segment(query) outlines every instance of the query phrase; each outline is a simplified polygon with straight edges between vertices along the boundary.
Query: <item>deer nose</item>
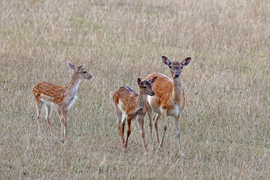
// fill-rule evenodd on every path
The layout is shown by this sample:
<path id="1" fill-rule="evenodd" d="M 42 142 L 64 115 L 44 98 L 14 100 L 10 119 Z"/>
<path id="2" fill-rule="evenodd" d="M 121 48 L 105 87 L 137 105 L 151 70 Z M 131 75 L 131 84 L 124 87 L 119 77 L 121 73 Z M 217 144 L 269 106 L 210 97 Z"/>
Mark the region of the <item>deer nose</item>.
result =
<path id="1" fill-rule="evenodd" d="M 176 72 L 175 77 L 179 77 L 179 73 L 177 73 Z"/>
<path id="2" fill-rule="evenodd" d="M 152 96 L 156 95 L 154 94 L 156 93 L 152 92 Z"/>

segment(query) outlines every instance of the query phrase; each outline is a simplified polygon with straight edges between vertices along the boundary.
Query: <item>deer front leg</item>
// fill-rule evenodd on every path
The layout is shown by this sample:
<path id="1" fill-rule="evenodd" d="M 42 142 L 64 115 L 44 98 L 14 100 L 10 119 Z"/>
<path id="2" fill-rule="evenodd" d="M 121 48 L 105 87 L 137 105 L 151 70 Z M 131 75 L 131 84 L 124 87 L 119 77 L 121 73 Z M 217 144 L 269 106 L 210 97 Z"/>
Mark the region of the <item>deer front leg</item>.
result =
<path id="1" fill-rule="evenodd" d="M 144 118 L 142 117 L 140 117 L 138 121 L 140 125 L 142 139 L 145 153 L 147 153 L 147 149 L 145 141 L 145 137 L 144 126 Z"/>
<path id="2" fill-rule="evenodd" d="M 128 144 L 128 139 L 131 133 L 131 118 L 128 117 L 127 119 L 127 123 L 128 127 L 127 126 L 128 130 L 127 128 L 127 134 L 126 141 L 124 147 L 125 148 L 127 148 Z"/>
<path id="3" fill-rule="evenodd" d="M 179 150 L 179 154 L 182 156 L 184 156 L 184 154 L 181 147 L 180 134 L 180 128 L 181 114 L 179 114 L 178 117 L 175 118 L 176 133 L 178 140 Z"/>
<path id="4" fill-rule="evenodd" d="M 165 134 L 168 126 L 167 121 L 167 110 L 166 109 L 162 109 L 161 111 L 161 115 L 164 123 L 164 131 L 161 143 L 160 142 L 159 149 L 163 146 L 163 145 Z"/>
<path id="5" fill-rule="evenodd" d="M 61 142 L 64 143 L 65 131 L 65 119 L 62 108 L 58 107 L 57 106 L 57 110 L 61 123 Z"/>
<path id="6" fill-rule="evenodd" d="M 149 120 L 150 134 L 151 143 L 152 149 L 153 151 L 153 142 L 152 129 L 153 121 L 152 112 L 152 108 L 148 105 L 150 104 L 146 103 L 146 107 Z"/>
<path id="7" fill-rule="evenodd" d="M 154 115 L 154 124 L 156 133 L 157 141 L 158 146 L 160 141 L 159 140 L 158 126 L 157 122 L 158 124 L 158 119 L 159 119 L 161 115 L 157 113 Z"/>
<path id="8" fill-rule="evenodd" d="M 67 131 L 67 123 L 68 119 L 67 116 L 68 110 L 64 110 L 63 113 L 65 121 L 64 124 L 64 136 L 65 140 L 68 140 Z"/>

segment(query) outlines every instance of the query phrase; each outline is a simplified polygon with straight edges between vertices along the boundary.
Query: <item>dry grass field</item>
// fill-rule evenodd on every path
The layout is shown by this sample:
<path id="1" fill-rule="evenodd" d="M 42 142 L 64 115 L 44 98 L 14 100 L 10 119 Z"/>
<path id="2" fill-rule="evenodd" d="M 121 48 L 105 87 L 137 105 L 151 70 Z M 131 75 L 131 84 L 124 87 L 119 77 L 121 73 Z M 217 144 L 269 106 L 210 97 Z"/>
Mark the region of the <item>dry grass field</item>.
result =
<path id="1" fill-rule="evenodd" d="M 221 1 L 211 0 L 192 1 L 184 0 L 58 0 L 1 0 L 0 5 L 0 179 L 270 179 L 270 12 L 270 0 L 225 0 Z M 138 92 L 137 79 L 154 72 L 160 72 L 170 77 L 169 68 L 162 63 L 161 55 L 166 55 L 172 60 L 182 61 L 187 56 L 193 57 L 190 64 L 183 69 L 181 76 L 186 95 L 186 104 L 180 125 L 182 145 L 185 157 L 178 156 L 178 147 L 173 117 L 169 117 L 168 126 L 163 149 L 158 153 L 156 137 L 154 133 L 153 149 L 148 155 L 144 154 L 138 122 L 132 122 L 132 131 L 127 152 L 121 151 L 117 128 L 117 124 L 112 95 L 118 87 L 126 85 Z M 90 80 L 82 80 L 77 94 L 78 98 L 69 111 L 68 131 L 69 141 L 63 145 L 60 141 L 61 123 L 54 109 L 52 116 L 56 139 L 51 139 L 49 127 L 44 116 L 41 123 L 42 139 L 37 139 L 37 126 L 36 109 L 31 89 L 37 81 L 44 80 L 60 85 L 67 85 L 70 80 L 72 73 L 67 64 L 68 60 L 76 65 L 83 64 L 86 70 L 94 77 Z M 146 142 L 150 150 L 149 121 L 146 115 L 145 120 Z M 159 132 L 163 132 L 162 119 L 159 119 Z"/>

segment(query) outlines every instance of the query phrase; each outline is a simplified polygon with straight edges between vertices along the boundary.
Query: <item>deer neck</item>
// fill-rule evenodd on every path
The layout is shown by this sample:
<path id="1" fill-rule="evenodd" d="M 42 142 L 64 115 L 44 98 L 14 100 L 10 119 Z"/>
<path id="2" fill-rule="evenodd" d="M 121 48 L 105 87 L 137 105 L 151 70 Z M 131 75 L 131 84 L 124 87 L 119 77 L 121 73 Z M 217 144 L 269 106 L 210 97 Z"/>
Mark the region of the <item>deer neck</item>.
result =
<path id="1" fill-rule="evenodd" d="M 141 89 L 137 98 L 137 100 L 134 107 L 137 108 L 144 108 L 145 107 L 146 97 L 147 95 L 141 92 Z"/>
<path id="2" fill-rule="evenodd" d="M 180 78 L 176 79 L 173 79 L 174 86 L 173 91 L 173 96 L 174 100 L 176 103 L 180 103 L 182 95 L 182 87 L 181 83 Z"/>
<path id="3" fill-rule="evenodd" d="M 76 94 L 77 93 L 80 82 L 81 79 L 77 76 L 76 75 L 75 71 L 72 76 L 71 80 L 67 86 L 66 86 L 68 94 L 70 94 L 71 98 L 73 98 Z"/>

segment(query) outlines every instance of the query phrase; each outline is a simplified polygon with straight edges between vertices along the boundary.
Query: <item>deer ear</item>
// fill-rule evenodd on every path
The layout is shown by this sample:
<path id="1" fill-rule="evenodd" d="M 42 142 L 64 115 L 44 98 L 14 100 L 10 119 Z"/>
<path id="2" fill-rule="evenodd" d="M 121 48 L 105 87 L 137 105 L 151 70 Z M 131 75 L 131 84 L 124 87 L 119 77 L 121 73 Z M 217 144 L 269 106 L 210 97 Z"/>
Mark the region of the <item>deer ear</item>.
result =
<path id="1" fill-rule="evenodd" d="M 75 65 L 74 65 L 69 62 L 68 63 L 69 67 L 73 70 L 75 67 Z"/>
<path id="2" fill-rule="evenodd" d="M 139 85 L 143 84 L 142 83 L 140 78 L 137 79 L 138 85 Z"/>
<path id="3" fill-rule="evenodd" d="M 182 61 L 181 65 L 182 63 L 182 66 L 185 66 L 189 64 L 191 60 L 191 57 L 187 57 Z"/>
<path id="4" fill-rule="evenodd" d="M 164 56 L 162 56 L 162 60 L 164 63 L 165 64 L 169 66 L 171 63 L 168 57 Z"/>
<path id="5" fill-rule="evenodd" d="M 82 69 L 83 65 L 80 66 L 76 68 L 78 69 L 75 71 L 80 72 Z"/>
<path id="6" fill-rule="evenodd" d="M 154 83 L 158 77 L 159 76 L 156 76 L 152 78 L 148 81 L 151 83 Z"/>

